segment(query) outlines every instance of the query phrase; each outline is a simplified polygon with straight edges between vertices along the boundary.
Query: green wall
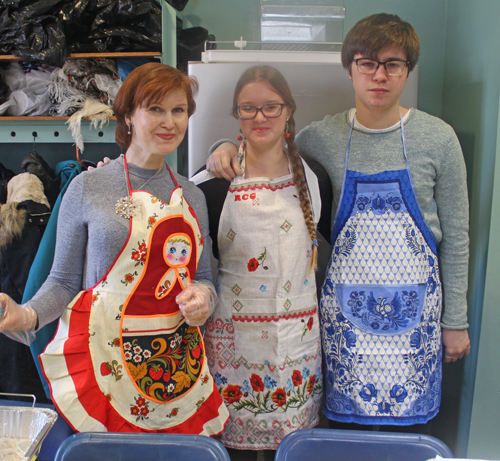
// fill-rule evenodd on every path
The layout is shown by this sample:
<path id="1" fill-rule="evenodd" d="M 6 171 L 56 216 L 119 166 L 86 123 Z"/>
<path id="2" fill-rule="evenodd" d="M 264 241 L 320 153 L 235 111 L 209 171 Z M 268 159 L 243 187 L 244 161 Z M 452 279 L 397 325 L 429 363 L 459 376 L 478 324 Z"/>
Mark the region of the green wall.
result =
<path id="1" fill-rule="evenodd" d="M 499 56 L 500 30 L 497 25 L 500 14 L 500 3 L 496 0 L 448 0 L 445 65 L 443 101 L 443 118 L 455 128 L 462 144 L 468 168 L 469 189 L 471 214 L 471 254 L 469 300 L 470 333 L 473 340 L 473 350 L 465 362 L 465 378 L 462 384 L 463 399 L 468 402 L 473 398 L 472 416 L 467 414 L 470 409 L 468 405 L 463 405 L 458 439 L 461 454 L 466 449 L 464 445 L 469 428 L 466 424 L 470 418 L 470 436 L 467 455 L 474 458 L 500 459 L 500 394 L 498 390 L 500 359 L 498 352 L 498 327 L 500 323 L 500 311 L 492 293 L 499 280 L 500 266 L 497 239 L 492 240 L 489 248 L 490 216 L 492 209 L 494 219 L 491 223 L 492 236 L 499 230 L 498 219 L 500 172 L 496 173 L 496 207 L 492 207 L 499 112 L 500 65 Z M 488 281 L 487 295 L 485 300 L 484 289 L 486 276 Z M 478 365 L 475 383 L 470 379 Z"/>

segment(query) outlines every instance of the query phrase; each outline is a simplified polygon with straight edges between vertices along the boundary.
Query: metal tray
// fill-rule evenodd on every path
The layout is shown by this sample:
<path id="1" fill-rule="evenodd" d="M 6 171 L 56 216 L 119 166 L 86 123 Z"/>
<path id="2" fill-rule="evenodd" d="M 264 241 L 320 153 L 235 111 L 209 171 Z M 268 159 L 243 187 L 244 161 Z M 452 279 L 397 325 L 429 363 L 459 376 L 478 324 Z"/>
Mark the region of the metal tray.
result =
<path id="1" fill-rule="evenodd" d="M 21 461 L 32 461 L 36 459 L 44 439 L 54 424 L 57 419 L 58 415 L 56 411 L 44 408 L 17 406 L 0 406 L 0 438 L 6 438 L 15 440 L 18 444 L 18 453 Z"/>

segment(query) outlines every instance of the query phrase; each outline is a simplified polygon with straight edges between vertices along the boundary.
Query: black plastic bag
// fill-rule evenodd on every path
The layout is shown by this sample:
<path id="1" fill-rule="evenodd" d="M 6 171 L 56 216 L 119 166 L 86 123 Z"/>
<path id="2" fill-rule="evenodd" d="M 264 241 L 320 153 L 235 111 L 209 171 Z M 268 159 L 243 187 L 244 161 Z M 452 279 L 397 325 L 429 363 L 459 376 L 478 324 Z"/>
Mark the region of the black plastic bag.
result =
<path id="1" fill-rule="evenodd" d="M 0 5 L 0 54 L 13 54 L 25 60 L 37 60 L 49 65 L 61 67 L 66 57 L 73 52 L 155 51 L 160 51 L 162 43 L 161 16 L 161 7 L 153 0 L 6 0 Z"/>

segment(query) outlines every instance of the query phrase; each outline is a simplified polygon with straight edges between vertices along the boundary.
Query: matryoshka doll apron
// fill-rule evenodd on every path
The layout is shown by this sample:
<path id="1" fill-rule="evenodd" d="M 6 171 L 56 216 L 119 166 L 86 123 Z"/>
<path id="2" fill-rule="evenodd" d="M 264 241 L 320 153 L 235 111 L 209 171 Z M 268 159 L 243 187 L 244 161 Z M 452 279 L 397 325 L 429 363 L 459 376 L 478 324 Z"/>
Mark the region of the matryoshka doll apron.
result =
<path id="1" fill-rule="evenodd" d="M 440 320 L 442 299 L 435 238 L 425 222 L 418 205 L 412 182 L 407 158 L 403 123 L 401 119 L 403 151 L 406 161 L 406 169 L 367 175 L 348 170 L 349 147 L 354 125 L 353 119 L 346 154 L 343 188 L 332 235 L 332 252 L 322 293 L 321 309 L 325 383 L 326 391 L 325 413 L 330 420 L 380 425 L 384 424 L 401 425 L 422 424 L 435 416 L 439 408 L 442 371 Z"/>
<path id="2" fill-rule="evenodd" d="M 208 370 L 203 341 L 199 328 L 187 325 L 174 299 L 194 276 L 203 247 L 203 239 L 194 211 L 183 196 L 181 188 L 169 172 L 176 185 L 167 204 L 144 191 L 132 191 L 119 212 L 130 219 L 129 237 L 110 269 L 96 286 L 79 293 L 61 317 L 56 335 L 40 357 L 44 372 L 51 389 L 52 400 L 70 425 L 77 431 L 144 432 L 168 432 L 213 435 L 221 432 L 228 417 L 227 410 Z M 125 168 L 128 184 L 131 191 L 125 159 Z"/>
<path id="3" fill-rule="evenodd" d="M 311 242 L 300 206 L 295 183 L 291 174 L 277 179 L 236 177 L 230 186 L 222 210 L 218 232 L 219 260 L 217 287 L 219 302 L 212 316 L 206 324 L 205 340 L 210 368 L 231 415 L 220 441 L 228 447 L 244 450 L 276 449 L 283 437 L 297 429 L 313 427 L 318 424 L 322 403 L 321 350 L 315 274 L 307 271 L 311 249 Z"/>

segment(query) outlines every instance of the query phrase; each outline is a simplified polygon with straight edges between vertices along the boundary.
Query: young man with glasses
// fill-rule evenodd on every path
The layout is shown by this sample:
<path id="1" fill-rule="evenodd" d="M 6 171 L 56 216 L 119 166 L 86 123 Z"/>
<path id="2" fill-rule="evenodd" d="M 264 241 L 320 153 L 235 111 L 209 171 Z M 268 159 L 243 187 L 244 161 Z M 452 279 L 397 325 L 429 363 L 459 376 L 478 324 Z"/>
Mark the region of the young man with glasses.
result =
<path id="1" fill-rule="evenodd" d="M 342 63 L 348 72 L 355 90 L 356 108 L 313 123 L 301 131 L 296 138 L 300 155 L 317 161 L 327 170 L 333 185 L 332 251 L 321 296 L 322 341 L 324 354 L 325 412 L 333 427 L 372 427 L 423 432 L 429 432 L 429 422 L 439 410 L 443 361 L 454 362 L 470 352 L 470 344 L 467 331 L 468 207 L 465 164 L 458 140 L 452 128 L 441 120 L 418 110 L 400 107 L 400 96 L 419 56 L 419 38 L 413 27 L 395 15 L 377 14 L 360 20 L 347 34 L 342 50 Z M 232 148 L 225 143 L 223 149 L 211 156 L 207 165 L 210 170 L 225 177 L 231 176 Z"/>

